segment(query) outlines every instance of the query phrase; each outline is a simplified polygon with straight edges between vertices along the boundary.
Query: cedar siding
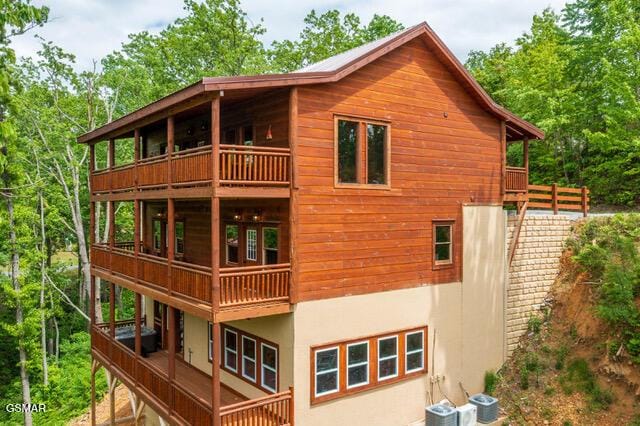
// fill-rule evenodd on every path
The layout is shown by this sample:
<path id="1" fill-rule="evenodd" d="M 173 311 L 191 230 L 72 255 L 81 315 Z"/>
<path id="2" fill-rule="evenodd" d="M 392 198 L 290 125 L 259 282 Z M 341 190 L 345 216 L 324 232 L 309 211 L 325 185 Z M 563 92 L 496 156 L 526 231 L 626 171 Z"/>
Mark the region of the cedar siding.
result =
<path id="1" fill-rule="evenodd" d="M 298 121 L 296 150 L 299 222 L 296 245 L 298 266 L 297 289 L 300 301 L 403 288 L 426 284 L 461 281 L 461 205 L 468 202 L 501 204 L 501 122 L 477 103 L 420 40 L 416 39 L 394 50 L 336 83 L 298 87 Z M 347 189 L 334 187 L 334 115 L 389 121 L 391 131 L 391 189 Z M 454 220 L 454 266 L 434 269 L 432 259 L 432 220 Z"/>

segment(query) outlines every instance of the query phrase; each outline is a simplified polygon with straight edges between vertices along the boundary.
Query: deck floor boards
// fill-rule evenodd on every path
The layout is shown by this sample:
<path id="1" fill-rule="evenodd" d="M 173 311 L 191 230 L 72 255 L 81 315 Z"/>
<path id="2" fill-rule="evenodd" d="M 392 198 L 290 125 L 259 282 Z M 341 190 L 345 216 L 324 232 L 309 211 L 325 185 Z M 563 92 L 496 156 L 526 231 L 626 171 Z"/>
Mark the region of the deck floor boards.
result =
<path id="1" fill-rule="evenodd" d="M 176 370 L 176 382 L 201 400 L 210 407 L 212 383 L 210 376 L 195 367 L 189 365 L 180 358 L 176 358 L 175 368 Z M 225 406 L 248 400 L 248 399 L 221 382 L 221 392 L 220 396 L 221 406 Z M 168 370 L 168 353 L 165 351 L 158 351 L 150 354 L 145 360 L 150 363 L 159 370 L 167 374 Z"/>

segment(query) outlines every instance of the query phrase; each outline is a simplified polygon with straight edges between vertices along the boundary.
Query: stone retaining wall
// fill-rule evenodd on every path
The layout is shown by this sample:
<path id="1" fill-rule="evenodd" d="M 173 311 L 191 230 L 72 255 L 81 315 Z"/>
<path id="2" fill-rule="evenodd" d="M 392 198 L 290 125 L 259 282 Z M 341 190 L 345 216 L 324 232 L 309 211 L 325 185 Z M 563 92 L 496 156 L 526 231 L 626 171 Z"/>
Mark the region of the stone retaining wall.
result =
<path id="1" fill-rule="evenodd" d="M 509 356 L 517 346 L 520 337 L 526 332 L 529 319 L 532 315 L 540 311 L 541 306 L 559 272 L 559 261 L 565 240 L 569 236 L 573 218 L 561 215 L 526 216 L 521 230 L 518 247 L 511 265 L 508 276 L 506 308 L 506 326 L 507 352 Z M 511 239 L 517 220 L 517 216 L 509 216 L 506 242 L 508 251 Z"/>

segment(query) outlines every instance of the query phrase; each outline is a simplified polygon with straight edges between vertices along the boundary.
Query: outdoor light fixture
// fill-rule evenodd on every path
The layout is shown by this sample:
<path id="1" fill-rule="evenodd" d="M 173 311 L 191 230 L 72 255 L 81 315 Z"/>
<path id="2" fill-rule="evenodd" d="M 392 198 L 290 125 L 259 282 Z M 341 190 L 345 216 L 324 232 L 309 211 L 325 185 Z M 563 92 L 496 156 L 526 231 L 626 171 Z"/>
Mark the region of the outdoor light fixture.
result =
<path id="1" fill-rule="evenodd" d="M 242 217 L 241 211 L 237 211 L 235 215 L 234 214 L 234 219 L 235 221 L 239 221 L 243 218 Z"/>
<path id="2" fill-rule="evenodd" d="M 273 138 L 271 129 L 271 125 L 269 125 L 267 131 L 266 136 L 266 140 L 272 140 Z"/>
<path id="3" fill-rule="evenodd" d="M 261 212 L 258 210 L 253 214 L 252 219 L 255 223 L 256 222 L 260 221 L 261 217 Z"/>

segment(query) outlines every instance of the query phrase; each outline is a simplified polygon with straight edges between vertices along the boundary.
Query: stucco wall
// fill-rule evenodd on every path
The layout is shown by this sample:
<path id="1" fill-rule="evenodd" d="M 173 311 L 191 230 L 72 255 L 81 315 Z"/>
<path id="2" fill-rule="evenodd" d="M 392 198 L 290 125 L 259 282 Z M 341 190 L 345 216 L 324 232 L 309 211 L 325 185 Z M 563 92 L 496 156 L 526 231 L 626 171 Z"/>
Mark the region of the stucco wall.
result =
<path id="1" fill-rule="evenodd" d="M 559 272 L 559 263 L 565 239 L 569 236 L 572 222 L 572 217 L 560 215 L 548 215 L 544 216 L 526 216 L 522 226 L 518 244 L 513 261 L 509 270 L 509 282 L 507 292 L 506 324 L 507 342 L 507 351 L 509 355 L 517 347 L 519 339 L 527 330 L 528 323 L 530 316 L 540 313 L 540 308 Z M 517 221 L 516 217 L 510 216 L 508 220 L 508 237 L 505 244 L 508 248 Z"/>
<path id="2" fill-rule="evenodd" d="M 470 392 L 480 392 L 485 370 L 498 368 L 504 360 L 503 302 L 504 294 L 504 216 L 501 206 L 464 206 L 463 210 L 464 246 L 463 282 L 425 286 L 408 289 L 300 303 L 296 305 L 294 328 L 295 407 L 297 419 L 306 426 L 336 424 L 361 424 L 366 417 L 366 425 L 403 425 L 424 418 L 424 408 L 428 399 L 429 377 L 437 375 L 445 376 L 440 386 L 443 392 L 457 404 L 465 401 L 459 382 Z M 377 388 L 358 394 L 311 406 L 310 401 L 310 347 L 335 341 L 367 336 L 422 325 L 429 325 L 428 348 L 428 375 Z M 435 385 L 434 400 L 440 400 L 444 397 Z"/>

